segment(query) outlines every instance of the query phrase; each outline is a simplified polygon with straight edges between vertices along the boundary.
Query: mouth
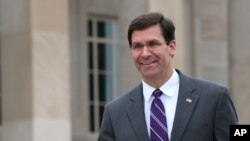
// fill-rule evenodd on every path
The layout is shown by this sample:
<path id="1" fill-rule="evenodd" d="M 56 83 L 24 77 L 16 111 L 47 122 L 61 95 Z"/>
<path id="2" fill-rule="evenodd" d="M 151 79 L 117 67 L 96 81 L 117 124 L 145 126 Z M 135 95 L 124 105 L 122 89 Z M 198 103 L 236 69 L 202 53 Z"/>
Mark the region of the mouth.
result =
<path id="1" fill-rule="evenodd" d="M 140 63 L 142 64 L 140 65 L 150 65 L 156 63 L 158 61 L 145 61 Z"/>

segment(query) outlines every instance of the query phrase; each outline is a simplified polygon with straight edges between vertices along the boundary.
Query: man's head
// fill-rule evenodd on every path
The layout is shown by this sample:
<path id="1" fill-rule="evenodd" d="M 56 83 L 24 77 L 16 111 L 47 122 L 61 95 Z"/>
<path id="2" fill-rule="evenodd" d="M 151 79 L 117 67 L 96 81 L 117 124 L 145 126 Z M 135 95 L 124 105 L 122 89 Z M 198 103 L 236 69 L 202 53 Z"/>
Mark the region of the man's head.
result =
<path id="1" fill-rule="evenodd" d="M 139 16 L 133 20 L 130 24 L 129 29 L 128 27 L 128 32 L 127 36 L 130 47 L 131 47 L 132 44 L 131 39 L 132 34 L 134 30 L 141 30 L 149 27 L 153 25 L 159 24 L 161 29 L 161 31 L 166 43 L 168 44 L 171 40 L 175 40 L 175 27 L 173 23 L 170 19 L 166 18 L 160 13 L 155 12 L 153 13 L 144 14 L 140 16 Z"/>
<path id="2" fill-rule="evenodd" d="M 133 60 L 137 69 L 140 73 L 144 81 L 154 87 L 159 87 L 169 79 L 173 72 L 172 59 L 175 53 L 176 47 L 175 36 L 174 34 L 175 28 L 172 22 L 161 15 L 163 14 L 155 13 L 151 13 L 143 15 L 138 17 L 132 21 L 128 31 L 128 38 Z"/>

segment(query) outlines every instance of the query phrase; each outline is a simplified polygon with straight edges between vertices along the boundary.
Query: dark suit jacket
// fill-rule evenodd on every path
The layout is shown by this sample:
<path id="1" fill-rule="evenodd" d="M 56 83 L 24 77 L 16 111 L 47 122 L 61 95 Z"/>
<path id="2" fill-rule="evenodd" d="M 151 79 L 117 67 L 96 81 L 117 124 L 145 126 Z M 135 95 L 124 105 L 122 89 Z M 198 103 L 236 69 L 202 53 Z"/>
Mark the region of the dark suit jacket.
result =
<path id="1" fill-rule="evenodd" d="M 224 87 L 208 82 L 187 77 L 177 70 L 180 77 L 180 85 L 176 111 L 171 136 L 171 141 L 229 141 L 229 124 L 237 124 L 237 117 L 235 109 L 229 95 L 228 90 Z M 149 141 L 149 137 L 146 125 L 144 111 L 144 101 L 142 88 L 142 84 L 141 84 L 135 88 L 135 89 L 106 105 L 104 113 L 98 141 Z M 189 98 L 193 101 L 190 103 L 185 100 Z"/>

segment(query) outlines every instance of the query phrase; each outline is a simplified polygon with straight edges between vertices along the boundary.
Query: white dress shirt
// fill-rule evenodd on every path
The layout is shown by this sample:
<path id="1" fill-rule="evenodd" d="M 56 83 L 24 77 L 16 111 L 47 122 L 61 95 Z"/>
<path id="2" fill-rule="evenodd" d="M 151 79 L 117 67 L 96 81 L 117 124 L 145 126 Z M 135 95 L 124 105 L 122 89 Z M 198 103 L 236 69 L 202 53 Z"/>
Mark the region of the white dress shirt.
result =
<path id="1" fill-rule="evenodd" d="M 169 139 L 171 139 L 171 135 L 173 124 L 176 108 L 178 95 L 179 91 L 179 77 L 178 73 L 174 70 L 174 72 L 168 81 L 166 82 L 159 88 L 163 93 L 160 98 L 163 103 L 165 110 L 165 111 L 167 118 L 168 133 Z M 156 88 L 154 88 L 149 85 L 142 80 L 143 87 L 144 103 L 145 118 L 146 120 L 147 128 L 149 136 L 150 136 L 150 112 L 151 104 L 154 98 L 155 97 L 151 95 Z"/>

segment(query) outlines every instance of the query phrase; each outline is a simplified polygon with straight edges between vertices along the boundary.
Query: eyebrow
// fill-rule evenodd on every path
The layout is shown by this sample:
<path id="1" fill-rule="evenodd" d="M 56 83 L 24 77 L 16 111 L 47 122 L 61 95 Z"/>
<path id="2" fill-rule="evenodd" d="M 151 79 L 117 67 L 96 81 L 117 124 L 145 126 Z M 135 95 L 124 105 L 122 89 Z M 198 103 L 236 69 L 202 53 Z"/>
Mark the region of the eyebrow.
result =
<path id="1" fill-rule="evenodd" d="M 146 42 L 146 43 L 153 42 L 162 42 L 157 39 L 152 39 L 147 41 Z M 138 42 L 132 42 L 132 44 L 142 44 L 144 43 Z"/>

